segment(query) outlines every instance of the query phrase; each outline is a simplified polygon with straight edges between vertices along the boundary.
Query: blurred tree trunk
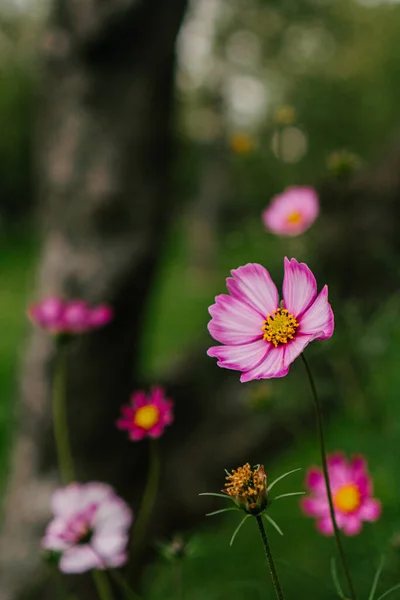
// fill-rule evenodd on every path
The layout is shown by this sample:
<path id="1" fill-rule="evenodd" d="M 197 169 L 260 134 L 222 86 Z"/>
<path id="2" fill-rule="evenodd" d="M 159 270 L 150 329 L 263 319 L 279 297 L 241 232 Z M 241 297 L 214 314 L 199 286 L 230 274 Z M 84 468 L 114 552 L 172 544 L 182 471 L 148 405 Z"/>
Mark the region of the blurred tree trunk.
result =
<path id="1" fill-rule="evenodd" d="M 176 37 L 185 9 L 186 0 L 54 0 L 51 18 L 43 39 L 44 73 L 38 132 L 38 180 L 45 226 L 45 239 L 40 267 L 38 297 L 54 294 L 70 297 L 82 297 L 92 302 L 107 301 L 116 309 L 116 321 L 105 330 L 83 338 L 69 349 L 68 405 L 74 454 L 77 458 L 78 478 L 110 481 L 120 490 L 134 476 L 126 454 L 126 441 L 115 430 L 114 424 L 120 406 L 128 397 L 133 380 L 144 309 L 163 242 L 171 206 L 168 185 L 168 172 L 171 155 L 171 123 Z M 49 493 L 57 483 L 54 447 L 51 431 L 50 389 L 48 383 L 54 355 L 54 343 L 44 333 L 36 332 L 30 343 L 23 374 L 22 406 L 19 412 L 20 429 L 12 461 L 12 474 L 6 501 L 0 555 L 0 596 L 1 600 L 20 597 L 22 593 L 30 598 L 56 597 L 54 590 L 32 592 L 34 579 L 41 579 L 39 542 L 48 513 Z"/>

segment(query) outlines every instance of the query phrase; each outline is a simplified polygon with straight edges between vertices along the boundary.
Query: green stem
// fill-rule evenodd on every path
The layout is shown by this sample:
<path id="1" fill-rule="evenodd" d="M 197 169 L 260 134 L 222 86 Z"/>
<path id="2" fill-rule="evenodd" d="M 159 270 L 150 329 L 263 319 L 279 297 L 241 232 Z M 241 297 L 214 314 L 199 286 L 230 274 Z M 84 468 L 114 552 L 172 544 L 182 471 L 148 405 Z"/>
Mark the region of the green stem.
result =
<path id="1" fill-rule="evenodd" d="M 261 515 L 256 516 L 257 523 L 260 533 L 264 547 L 269 568 L 271 576 L 277 599 L 280 600 L 284 600 L 284 596 L 280 584 L 278 576 L 272 554 L 271 550 L 267 536 L 262 519 Z"/>
<path id="2" fill-rule="evenodd" d="M 129 584 L 120 572 L 116 570 L 109 570 L 108 573 L 110 577 L 114 580 L 119 587 L 121 591 L 128 600 L 140 600 L 141 597 L 131 588 Z"/>
<path id="3" fill-rule="evenodd" d="M 173 566 L 174 570 L 174 575 L 176 591 L 176 596 L 177 600 L 184 600 L 183 580 L 182 575 L 182 559 L 176 559 Z"/>
<path id="4" fill-rule="evenodd" d="M 153 509 L 158 489 L 160 466 L 160 462 L 157 441 L 155 440 L 150 440 L 150 461 L 147 481 L 136 521 L 133 531 L 131 550 L 131 555 L 133 559 L 140 548 L 144 538 L 149 520 Z"/>
<path id="5" fill-rule="evenodd" d="M 62 481 L 65 485 L 75 479 L 73 463 L 70 447 L 68 429 L 68 425 L 66 399 L 65 389 L 66 385 L 65 376 L 66 368 L 66 359 L 65 348 L 59 345 L 57 355 L 55 361 L 55 368 L 53 386 L 53 426 L 58 459 L 58 464 Z"/>
<path id="6" fill-rule="evenodd" d="M 333 525 L 338 552 L 340 558 L 347 582 L 350 593 L 351 600 L 356 600 L 355 589 L 351 577 L 341 540 L 339 529 L 337 525 L 328 471 L 326 452 L 323 428 L 322 412 L 314 380 L 310 368 L 303 352 L 301 356 L 307 373 L 314 401 L 317 418 L 321 457 L 323 473 L 327 492 L 330 514 Z"/>
<path id="7" fill-rule="evenodd" d="M 113 596 L 112 592 L 106 573 L 103 571 L 97 570 L 93 570 L 92 573 L 93 578 L 97 591 L 100 600 L 113 600 Z"/>

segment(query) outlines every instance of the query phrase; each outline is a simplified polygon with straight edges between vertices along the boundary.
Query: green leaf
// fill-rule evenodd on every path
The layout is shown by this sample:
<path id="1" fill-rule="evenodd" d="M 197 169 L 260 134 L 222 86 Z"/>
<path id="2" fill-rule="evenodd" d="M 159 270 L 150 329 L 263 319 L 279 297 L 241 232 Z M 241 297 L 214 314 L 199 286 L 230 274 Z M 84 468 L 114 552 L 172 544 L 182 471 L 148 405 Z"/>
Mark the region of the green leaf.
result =
<path id="1" fill-rule="evenodd" d="M 238 526 L 235 530 L 231 538 L 230 543 L 229 545 L 232 546 L 235 539 L 240 529 L 247 519 L 251 517 L 251 515 L 246 515 L 239 524 Z"/>
<path id="2" fill-rule="evenodd" d="M 270 522 L 280 535 L 284 535 L 282 531 L 275 521 L 267 514 L 265 513 L 263 513 L 266 520 Z"/>
<path id="3" fill-rule="evenodd" d="M 303 495 L 307 493 L 304 491 L 300 491 L 302 492 L 298 492 L 288 493 L 282 494 L 272 499 L 274 500 L 274 501 L 279 499 L 291 496 L 294 496 Z"/>
<path id="4" fill-rule="evenodd" d="M 384 564 L 384 559 L 385 558 L 381 557 L 380 563 L 376 572 L 371 589 L 371 591 L 368 600 L 373 600 L 376 591 L 380 576 L 382 572 Z"/>
<path id="5" fill-rule="evenodd" d="M 267 488 L 268 493 L 277 482 L 291 474 L 299 471 L 303 469 L 302 468 L 298 468 L 293 470 L 292 470 L 276 478 Z"/>
<path id="6" fill-rule="evenodd" d="M 390 593 L 398 589 L 400 589 L 400 584 L 397 584 L 388 590 L 377 599 L 378 600 L 383 600 L 383 598 L 387 597 Z"/>
<path id="7" fill-rule="evenodd" d="M 336 562 L 334 557 L 332 557 L 331 562 L 331 573 L 334 585 L 335 588 L 338 595 L 341 599 L 346 600 L 342 589 L 339 581 L 336 566 Z"/>
<path id="8" fill-rule="evenodd" d="M 230 511 L 236 511 L 240 510 L 239 508 L 235 507 L 230 507 L 232 508 L 227 508 L 214 511 L 206 514 L 206 516 L 211 516 L 219 514 Z"/>

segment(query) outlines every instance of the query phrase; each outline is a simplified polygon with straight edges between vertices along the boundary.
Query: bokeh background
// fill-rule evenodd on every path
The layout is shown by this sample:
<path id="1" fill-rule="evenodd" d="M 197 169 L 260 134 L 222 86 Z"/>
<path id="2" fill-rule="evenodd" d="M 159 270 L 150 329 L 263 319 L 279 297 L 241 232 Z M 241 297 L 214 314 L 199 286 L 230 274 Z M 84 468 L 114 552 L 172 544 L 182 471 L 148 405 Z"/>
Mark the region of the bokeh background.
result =
<path id="1" fill-rule="evenodd" d="M 399 509 L 400 411 L 399 229 L 400 209 L 400 2 L 380 0 L 197 0 L 187 5 L 183 1 L 139 0 L 96 2 L 3 0 L 0 9 L 0 384 L 0 494 L 4 497 L 1 599 L 54 597 L 41 567 L 37 545 L 49 512 L 44 498 L 56 483 L 49 413 L 48 382 L 54 347 L 44 334 L 32 334 L 24 312 L 29 301 L 50 292 L 112 303 L 118 316 L 110 331 L 92 334 L 70 356 L 71 431 L 82 478 L 110 480 L 136 507 L 146 474 L 146 444 L 128 444 L 112 425 L 131 388 L 161 382 L 176 401 L 176 423 L 165 435 L 164 495 L 158 502 L 139 573 L 146 598 L 178 598 L 177 578 L 182 577 L 184 599 L 273 598 L 256 529 L 248 522 L 231 549 L 228 545 L 236 517 L 204 519 L 202 514 L 220 506 L 196 495 L 202 491 L 218 491 L 223 484 L 223 467 L 231 469 L 248 460 L 265 464 L 268 477 L 319 462 L 315 426 L 303 365 L 295 363 L 286 379 L 239 384 L 237 375 L 220 370 L 204 355 L 209 344 L 207 308 L 223 289 L 229 270 L 249 261 L 265 264 L 277 281 L 282 280 L 284 255 L 309 263 L 321 286 L 328 282 L 337 325 L 332 341 L 314 344 L 308 353 L 325 407 L 329 449 L 366 454 L 383 510 L 381 520 L 344 542 L 361 596 L 366 598 L 381 555 L 386 557 L 380 592 L 400 581 L 400 513 Z M 286 499 L 274 509 L 274 516 L 286 534 L 281 538 L 271 530 L 271 541 L 288 598 L 335 598 L 329 567 L 335 543 L 322 537 L 301 513 L 296 499 Z M 321 198 L 321 215 L 311 229 L 299 238 L 277 238 L 266 232 L 259 216 L 273 195 L 292 185 L 315 185 Z M 187 556 L 172 565 L 158 554 L 156 540 L 167 542 L 177 531 L 189 543 Z M 301 488 L 303 473 L 282 483 L 282 492 Z M 69 590 L 79 590 L 82 577 L 63 580 Z M 94 593 L 88 581 L 84 597 Z"/>

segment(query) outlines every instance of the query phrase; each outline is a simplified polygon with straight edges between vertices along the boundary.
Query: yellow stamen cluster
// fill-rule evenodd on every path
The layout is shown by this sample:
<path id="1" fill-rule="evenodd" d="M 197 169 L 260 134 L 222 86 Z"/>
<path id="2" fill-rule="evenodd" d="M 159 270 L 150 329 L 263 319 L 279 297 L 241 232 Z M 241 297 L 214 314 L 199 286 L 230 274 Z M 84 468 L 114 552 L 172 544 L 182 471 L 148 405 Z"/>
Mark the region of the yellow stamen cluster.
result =
<path id="1" fill-rule="evenodd" d="M 361 497 L 360 492 L 358 486 L 355 484 L 349 484 L 344 486 L 336 492 L 333 499 L 335 507 L 339 510 L 343 512 L 348 513 L 352 512 L 360 507 Z"/>
<path id="2" fill-rule="evenodd" d="M 276 348 L 280 344 L 285 344 L 294 337 L 299 324 L 293 314 L 289 313 L 287 309 L 278 308 L 273 311 L 273 314 L 269 314 L 263 325 L 262 330 L 264 334 L 263 339 L 273 343 Z"/>
<path id="3" fill-rule="evenodd" d="M 265 489 L 265 476 L 258 466 L 252 471 L 249 463 L 246 463 L 244 466 L 232 471 L 232 473 L 226 477 L 227 481 L 225 485 L 226 491 L 230 496 L 243 498 L 251 502 L 255 502 L 260 493 Z"/>
<path id="4" fill-rule="evenodd" d="M 141 407 L 137 410 L 134 416 L 134 424 L 146 430 L 150 429 L 158 422 L 159 418 L 159 409 L 155 406 L 153 404 L 149 404 Z"/>
<path id="5" fill-rule="evenodd" d="M 287 218 L 287 221 L 289 225 L 298 225 L 302 220 L 302 215 L 300 212 L 296 211 L 290 213 Z"/>

